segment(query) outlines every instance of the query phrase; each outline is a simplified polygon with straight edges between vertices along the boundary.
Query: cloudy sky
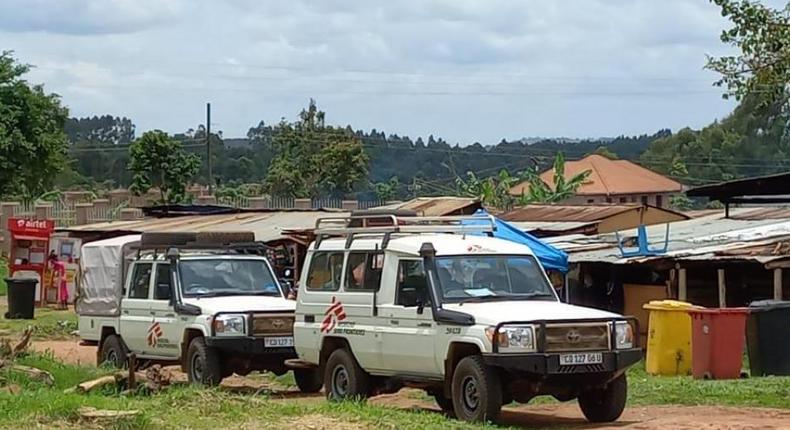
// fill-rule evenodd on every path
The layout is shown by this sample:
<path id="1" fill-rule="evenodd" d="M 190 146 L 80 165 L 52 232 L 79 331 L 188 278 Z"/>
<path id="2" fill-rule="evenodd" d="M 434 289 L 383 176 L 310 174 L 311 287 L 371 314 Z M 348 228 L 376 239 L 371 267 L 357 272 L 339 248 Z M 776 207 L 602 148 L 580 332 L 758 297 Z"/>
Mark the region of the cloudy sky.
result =
<path id="1" fill-rule="evenodd" d="M 13 50 L 20 60 L 37 66 L 28 78 L 61 95 L 75 117 L 106 113 L 131 117 L 139 131 L 156 128 L 178 133 L 205 121 L 205 102 L 212 102 L 212 127 L 223 131 L 226 137 L 242 136 L 257 121 L 276 122 L 282 117 L 292 119 L 313 96 L 331 123 L 413 136 L 435 135 L 463 144 L 533 136 L 592 137 L 650 133 L 665 127 L 701 126 L 727 114 L 733 107 L 712 84 L 717 75 L 703 69 L 706 54 L 717 55 L 728 52 L 717 37 L 727 24 L 708 0 L 295 0 L 281 1 L 247 0 L 0 0 L 0 5 L 0 49 Z"/>

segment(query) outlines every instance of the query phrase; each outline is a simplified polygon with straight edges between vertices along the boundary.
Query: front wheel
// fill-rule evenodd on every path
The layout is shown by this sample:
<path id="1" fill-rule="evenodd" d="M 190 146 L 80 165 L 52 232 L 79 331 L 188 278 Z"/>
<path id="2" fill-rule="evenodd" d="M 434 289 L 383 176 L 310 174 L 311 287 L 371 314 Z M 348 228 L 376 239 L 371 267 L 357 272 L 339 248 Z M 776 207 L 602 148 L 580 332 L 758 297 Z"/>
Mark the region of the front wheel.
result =
<path id="1" fill-rule="evenodd" d="M 223 374 L 222 364 L 219 356 L 215 350 L 205 344 L 205 340 L 201 337 L 197 337 L 192 340 L 188 348 L 186 368 L 188 380 L 191 384 L 205 386 L 216 386 L 221 382 Z"/>
<path id="2" fill-rule="evenodd" d="M 337 349 L 332 353 L 327 361 L 324 377 L 324 383 L 328 400 L 332 401 L 353 400 L 361 400 L 368 397 L 370 390 L 370 385 L 369 376 L 359 365 L 351 353 L 345 349 Z"/>
<path id="3" fill-rule="evenodd" d="M 456 367 L 452 382 L 452 399 L 456 417 L 461 420 L 482 422 L 496 420 L 501 410 L 502 404 L 502 388 L 499 375 L 496 371 L 485 364 L 480 356 L 470 356 L 461 360 Z"/>
<path id="4" fill-rule="evenodd" d="M 627 382 L 626 375 L 622 374 L 607 384 L 605 388 L 592 389 L 583 391 L 579 396 L 578 401 L 580 407 L 587 420 L 594 423 L 612 422 L 618 419 L 621 415 L 625 407 L 627 398 Z"/>
<path id="5" fill-rule="evenodd" d="M 302 393 L 316 393 L 320 391 L 324 382 L 321 374 L 318 369 L 296 369 L 293 371 L 296 384 Z"/>

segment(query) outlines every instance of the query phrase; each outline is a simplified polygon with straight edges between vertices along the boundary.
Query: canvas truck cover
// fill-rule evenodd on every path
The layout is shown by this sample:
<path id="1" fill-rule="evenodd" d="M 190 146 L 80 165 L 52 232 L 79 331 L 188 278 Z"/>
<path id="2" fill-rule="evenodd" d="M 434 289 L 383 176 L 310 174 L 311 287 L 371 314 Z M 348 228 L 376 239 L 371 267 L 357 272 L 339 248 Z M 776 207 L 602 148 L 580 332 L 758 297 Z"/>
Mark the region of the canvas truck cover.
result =
<path id="1" fill-rule="evenodd" d="M 83 245 L 81 251 L 80 269 L 81 274 L 76 307 L 77 313 L 81 315 L 102 316 L 116 316 L 120 314 L 120 305 L 123 292 L 124 274 L 133 255 L 132 246 L 139 245 L 140 235 L 127 235 L 109 239 L 90 242 Z"/>

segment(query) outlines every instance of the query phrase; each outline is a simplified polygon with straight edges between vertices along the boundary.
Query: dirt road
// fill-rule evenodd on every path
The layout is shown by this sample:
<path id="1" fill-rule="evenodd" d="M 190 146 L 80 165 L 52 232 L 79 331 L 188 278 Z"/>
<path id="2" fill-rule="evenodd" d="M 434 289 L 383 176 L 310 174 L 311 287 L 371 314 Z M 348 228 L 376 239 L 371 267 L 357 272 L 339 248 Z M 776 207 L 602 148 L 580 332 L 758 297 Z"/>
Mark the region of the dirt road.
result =
<path id="1" fill-rule="evenodd" d="M 564 404 L 507 406 L 503 411 L 500 424 L 518 427 L 532 428 L 627 429 L 649 430 L 654 429 L 703 429 L 707 430 L 756 429 L 790 429 L 790 410 L 782 410 L 759 408 L 704 406 L 639 406 L 629 407 L 617 423 L 605 425 L 593 425 L 586 422 L 575 403 Z M 280 390 L 276 387 L 268 387 L 262 378 L 234 376 L 225 380 L 222 385 L 232 391 L 253 393 L 265 391 L 274 398 L 283 401 L 294 401 L 315 402 L 324 401 L 321 395 L 304 395 L 294 390 Z M 33 348 L 38 351 L 50 351 L 63 361 L 72 364 L 94 365 L 96 358 L 96 347 L 82 346 L 72 340 L 59 341 L 38 341 L 33 343 Z M 411 410 L 415 409 L 440 412 L 433 402 L 426 400 L 417 390 L 403 390 L 397 394 L 377 396 L 369 401 L 374 404 Z"/>

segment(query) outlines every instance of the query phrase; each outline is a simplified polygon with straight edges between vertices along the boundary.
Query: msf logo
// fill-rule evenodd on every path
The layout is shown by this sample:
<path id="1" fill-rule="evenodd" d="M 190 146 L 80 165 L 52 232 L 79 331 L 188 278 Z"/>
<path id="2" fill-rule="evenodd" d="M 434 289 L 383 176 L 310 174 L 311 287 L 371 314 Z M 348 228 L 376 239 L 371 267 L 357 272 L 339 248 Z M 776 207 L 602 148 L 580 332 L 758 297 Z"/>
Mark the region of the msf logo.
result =
<path id="1" fill-rule="evenodd" d="M 163 334 L 161 326 L 159 322 L 155 322 L 148 328 L 147 342 L 150 347 L 157 348 L 158 340 Z"/>
<path id="2" fill-rule="evenodd" d="M 332 303 L 325 313 L 319 330 L 323 333 L 330 333 L 335 327 L 338 321 L 342 321 L 346 319 L 346 315 L 342 303 L 333 296 L 332 299 Z"/>

